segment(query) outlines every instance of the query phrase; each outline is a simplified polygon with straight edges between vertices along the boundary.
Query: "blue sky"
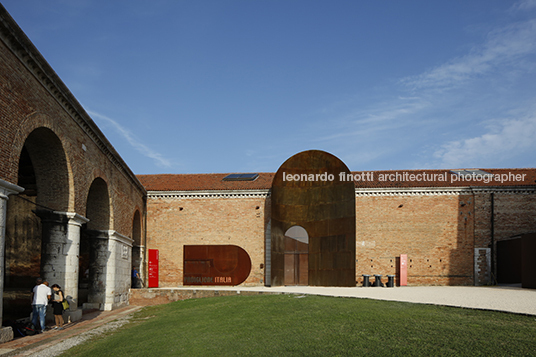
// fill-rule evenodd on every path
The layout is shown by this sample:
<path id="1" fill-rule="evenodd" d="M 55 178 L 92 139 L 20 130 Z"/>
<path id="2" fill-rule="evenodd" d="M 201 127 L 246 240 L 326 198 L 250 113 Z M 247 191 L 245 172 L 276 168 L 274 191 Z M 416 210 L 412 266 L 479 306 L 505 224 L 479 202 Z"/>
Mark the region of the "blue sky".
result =
<path id="1" fill-rule="evenodd" d="M 536 114 L 536 0 L 363 1 L 264 1 L 260 0 L 172 1 L 13 0 L 2 3 L 136 174 L 236 172 L 275 172 L 287 158 L 303 150 L 321 149 L 340 157 L 352 171 L 396 169 L 535 167 Z"/>

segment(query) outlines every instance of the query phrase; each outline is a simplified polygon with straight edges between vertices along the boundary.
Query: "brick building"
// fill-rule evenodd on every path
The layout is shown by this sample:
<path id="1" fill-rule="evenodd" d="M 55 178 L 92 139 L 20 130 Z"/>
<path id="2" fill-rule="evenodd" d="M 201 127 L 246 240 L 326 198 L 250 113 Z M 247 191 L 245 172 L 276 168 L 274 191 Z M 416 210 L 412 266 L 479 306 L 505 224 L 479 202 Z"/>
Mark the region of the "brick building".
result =
<path id="1" fill-rule="evenodd" d="M 352 172 L 337 157 L 321 151 L 306 151 L 289 158 L 276 173 L 232 174 L 134 175 L 93 121 L 4 8 L 0 5 L 0 290 L 5 314 L 22 313 L 27 317 L 29 289 L 37 275 L 62 286 L 71 304 L 69 313 L 73 320 L 81 316 L 81 308 L 111 309 L 128 304 L 131 266 L 139 267 L 144 281 L 162 287 L 189 285 L 279 285 L 292 284 L 355 286 L 364 274 L 399 275 L 400 255 L 407 255 L 408 284 L 477 285 L 493 283 L 499 275 L 516 282 L 526 279 L 526 254 L 534 254 L 533 234 L 536 230 L 536 169 L 435 170 Z M 146 275 L 153 273 L 151 252 L 157 252 L 159 273 L 156 281 L 148 281 Z"/>
<path id="2" fill-rule="evenodd" d="M 361 284 L 363 274 L 398 275 L 400 254 L 407 254 L 408 285 L 483 285 L 496 282 L 497 270 L 512 264 L 511 260 L 497 267 L 497 243 L 536 231 L 536 169 L 487 169 L 483 170 L 414 170 L 359 172 L 347 172 L 345 181 L 352 180 L 352 190 L 355 200 L 355 264 L 354 283 Z M 274 245 L 272 240 L 276 235 L 273 228 L 273 187 L 277 173 L 260 173 L 251 181 L 228 181 L 225 174 L 143 175 L 137 176 L 148 191 L 147 212 L 147 249 L 159 250 L 160 287 L 189 285 L 184 279 L 185 245 L 235 245 L 245 249 L 251 260 L 251 271 L 243 285 L 281 285 L 286 282 L 273 280 Z M 321 177 L 306 164 L 286 171 L 296 178 L 317 178 L 322 185 Z M 287 207 L 297 198 L 295 191 L 278 198 Z M 303 187 L 316 189 L 313 181 L 293 181 Z M 312 200 L 299 198 L 306 210 L 311 211 Z M 346 285 L 332 281 L 313 285 Z M 339 171 L 333 171 L 333 181 L 339 181 Z M 334 263 L 327 260 L 325 270 L 331 269 Z M 295 219 L 296 226 L 304 225 L 303 220 Z M 330 212 L 324 205 L 320 212 Z M 316 221 L 323 221 L 325 217 L 317 216 Z M 290 284 L 301 284 L 298 279 Z M 330 155 L 317 151 L 320 156 Z M 331 250 L 327 247 L 323 257 Z M 284 229 L 293 226 L 291 221 Z"/>
<path id="3" fill-rule="evenodd" d="M 73 321 L 81 317 L 81 306 L 106 310 L 128 304 L 132 264 L 140 264 L 143 253 L 143 217 L 145 213 L 146 192 L 144 188 L 89 116 L 4 8 L 0 5 L 0 285 L 4 309 L 0 311 L 0 318 L 11 319 L 29 315 L 31 311 L 29 300 L 30 290 L 38 276 L 61 286 L 70 302 L 69 316 Z"/>

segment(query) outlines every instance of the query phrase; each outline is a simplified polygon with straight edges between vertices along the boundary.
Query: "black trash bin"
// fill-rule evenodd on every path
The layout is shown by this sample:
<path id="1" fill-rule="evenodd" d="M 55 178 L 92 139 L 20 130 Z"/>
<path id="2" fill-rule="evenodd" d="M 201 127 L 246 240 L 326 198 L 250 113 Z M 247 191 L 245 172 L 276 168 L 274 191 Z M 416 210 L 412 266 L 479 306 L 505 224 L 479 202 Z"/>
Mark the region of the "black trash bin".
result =
<path id="1" fill-rule="evenodd" d="M 375 280 L 372 286 L 377 287 L 382 287 L 384 286 L 382 282 L 381 281 L 382 275 L 380 274 L 374 274 Z"/>
<path id="2" fill-rule="evenodd" d="M 394 287 L 394 281 L 395 275 L 387 275 L 388 278 L 387 285 L 385 286 L 390 287 Z"/>
<path id="3" fill-rule="evenodd" d="M 366 274 L 361 275 L 363 276 L 363 287 L 370 287 L 370 283 L 369 279 L 370 275 Z"/>

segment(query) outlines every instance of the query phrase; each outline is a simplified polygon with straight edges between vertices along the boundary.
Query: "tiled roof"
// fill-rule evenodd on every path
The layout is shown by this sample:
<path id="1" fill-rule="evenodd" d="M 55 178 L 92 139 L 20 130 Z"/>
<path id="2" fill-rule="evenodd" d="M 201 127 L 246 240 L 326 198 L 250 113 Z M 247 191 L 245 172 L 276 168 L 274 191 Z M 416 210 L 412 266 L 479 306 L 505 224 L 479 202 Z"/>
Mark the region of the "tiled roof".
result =
<path id="1" fill-rule="evenodd" d="M 223 181 L 222 179 L 228 175 L 227 173 L 216 173 L 212 174 L 172 174 L 140 175 L 136 176 L 145 187 L 147 191 L 191 191 L 214 190 L 255 190 L 270 189 L 272 184 L 274 173 L 259 173 L 259 176 L 253 181 Z"/>
<path id="2" fill-rule="evenodd" d="M 501 186 L 505 187 L 514 186 L 536 186 L 536 169 L 531 168 L 529 169 L 480 169 L 488 173 L 493 174 L 493 176 L 488 178 L 475 176 L 474 179 L 468 179 L 464 180 L 458 175 L 450 173 L 458 170 L 400 170 L 378 171 L 370 171 L 371 174 L 367 178 L 366 171 L 364 178 L 361 172 L 352 172 L 352 174 L 359 174 L 358 180 L 353 179 L 357 188 L 399 188 L 422 187 L 482 187 Z"/>
<path id="3" fill-rule="evenodd" d="M 449 170 L 397 170 L 354 172 L 352 174 L 356 188 L 400 188 L 423 187 L 488 187 L 497 186 L 504 187 L 527 186 L 536 186 L 536 169 L 532 168 L 525 169 L 481 169 L 486 172 L 494 175 L 491 179 L 486 181 L 483 177 L 477 177 L 472 180 L 463 180 Z M 257 190 L 270 189 L 275 173 L 259 173 L 259 177 L 253 181 L 225 181 L 221 180 L 229 173 L 216 173 L 212 174 L 174 174 L 136 175 L 147 191 L 194 191 L 217 190 Z"/>

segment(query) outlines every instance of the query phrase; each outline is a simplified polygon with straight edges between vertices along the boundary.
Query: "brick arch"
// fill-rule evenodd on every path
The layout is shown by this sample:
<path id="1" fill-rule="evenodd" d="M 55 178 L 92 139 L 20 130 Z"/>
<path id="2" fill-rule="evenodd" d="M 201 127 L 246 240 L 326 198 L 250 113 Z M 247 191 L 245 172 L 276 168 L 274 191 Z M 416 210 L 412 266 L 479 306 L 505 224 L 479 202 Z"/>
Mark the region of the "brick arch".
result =
<path id="1" fill-rule="evenodd" d="M 141 246 L 142 244 L 142 225 L 141 216 L 139 208 L 136 208 L 136 209 L 133 216 L 132 227 L 132 234 L 131 238 L 135 241 L 132 243 L 136 246 Z"/>
<path id="2" fill-rule="evenodd" d="M 48 116 L 42 113 L 36 112 L 29 115 L 18 124 L 18 129 L 12 140 L 12 148 L 6 177 L 12 182 L 18 182 L 20 159 L 26 144 L 33 146 L 31 156 L 35 156 L 31 163 L 41 165 L 38 169 L 42 174 L 39 180 L 56 192 L 48 192 L 37 202 L 46 206 L 50 203 L 50 208 L 62 211 L 74 211 L 75 191 L 70 155 L 67 145 L 61 138 L 65 137 L 62 127 Z M 53 179 L 48 178 L 52 172 L 51 168 L 55 170 Z M 50 197 L 55 195 L 59 197 Z"/>
<path id="3" fill-rule="evenodd" d="M 22 176 L 21 165 L 30 165 L 33 170 L 30 180 L 35 181 L 36 191 L 37 197 L 35 202 L 39 205 L 47 207 L 56 211 L 69 211 L 71 187 L 67 156 L 60 139 L 52 130 L 44 127 L 40 127 L 32 131 L 25 140 L 24 145 L 19 158 L 18 182 L 22 185 L 27 185 Z"/>
<path id="4" fill-rule="evenodd" d="M 87 196 L 86 211 L 85 217 L 90 220 L 87 224 L 87 228 L 91 230 L 111 230 L 111 212 L 113 211 L 107 182 L 100 177 L 96 177 L 90 185 Z"/>
<path id="5" fill-rule="evenodd" d="M 131 288 L 138 288 L 142 287 L 142 283 L 144 275 L 143 263 L 144 259 L 143 259 L 145 251 L 144 248 L 144 243 L 142 240 L 142 216 L 138 207 L 137 206 L 133 215 L 132 224 L 132 235 L 131 237 L 134 241 L 132 245 L 131 254 L 131 266 L 139 272 L 141 280 L 133 278 Z"/>

